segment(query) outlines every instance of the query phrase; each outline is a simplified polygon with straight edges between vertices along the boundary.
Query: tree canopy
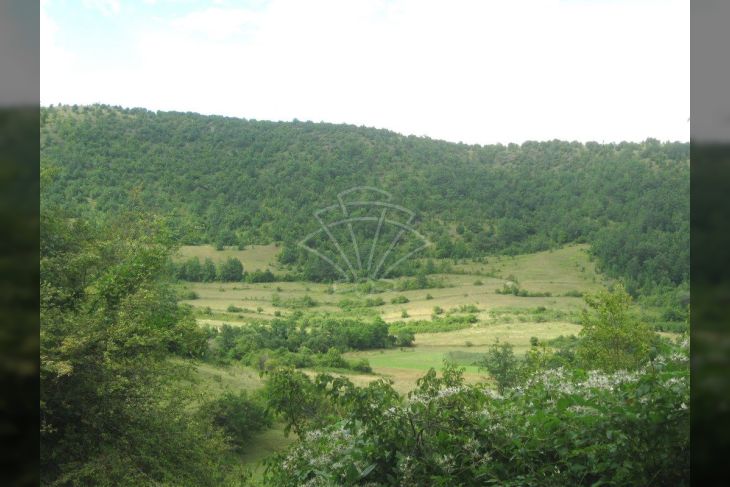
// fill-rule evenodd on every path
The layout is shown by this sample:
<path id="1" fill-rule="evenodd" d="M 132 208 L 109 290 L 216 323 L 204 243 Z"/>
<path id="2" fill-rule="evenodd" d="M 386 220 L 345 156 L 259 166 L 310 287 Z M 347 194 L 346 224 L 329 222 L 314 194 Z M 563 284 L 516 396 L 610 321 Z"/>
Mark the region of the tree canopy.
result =
<path id="1" fill-rule="evenodd" d="M 687 282 L 689 273 L 689 144 L 649 140 L 639 143 L 600 144 L 557 141 L 485 146 L 458 144 L 363 127 L 305 122 L 270 122 L 172 112 L 156 112 L 96 105 L 85 107 L 50 107 L 42 109 L 42 165 L 57 168 L 57 175 L 49 186 L 47 200 L 76 211 L 118 212 L 134 206 L 169 216 L 177 239 L 183 244 L 240 245 L 283 241 L 283 261 L 302 266 L 308 279 L 332 278 L 319 260 L 312 261 L 294 243 L 318 227 L 312 212 L 335 201 L 337 193 L 355 186 L 375 186 L 393 194 L 398 203 L 418 213 L 417 228 L 436 244 L 430 251 L 431 256 L 460 258 L 495 253 L 510 254 L 542 250 L 572 242 L 589 242 L 605 273 L 623 279 L 631 293 Z"/>

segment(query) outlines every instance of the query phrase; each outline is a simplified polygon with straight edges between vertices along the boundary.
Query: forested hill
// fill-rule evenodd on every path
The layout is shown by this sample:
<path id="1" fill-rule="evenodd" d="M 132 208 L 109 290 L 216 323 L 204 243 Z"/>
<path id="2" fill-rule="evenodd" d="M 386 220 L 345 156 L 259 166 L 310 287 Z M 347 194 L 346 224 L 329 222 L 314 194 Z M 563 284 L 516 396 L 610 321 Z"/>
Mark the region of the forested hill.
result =
<path id="1" fill-rule="evenodd" d="M 73 213 L 96 211 L 115 212 L 133 204 L 170 216 L 181 243 L 218 243 L 226 245 L 283 241 L 286 247 L 317 227 L 312 212 L 335 201 L 337 193 L 354 186 L 375 186 L 393 194 L 395 202 L 418 212 L 418 228 L 435 243 L 433 256 L 467 257 L 496 252 L 511 253 L 535 251 L 571 242 L 589 242 L 604 271 L 624 279 L 631 290 L 687 282 L 689 273 L 689 144 L 657 142 L 606 144 L 555 141 L 483 146 L 451 143 L 364 127 L 304 122 L 268 122 L 193 114 L 116 108 L 105 106 L 75 107 L 43 107 L 41 115 L 42 165 L 53 169 L 45 203 L 57 204 Z"/>

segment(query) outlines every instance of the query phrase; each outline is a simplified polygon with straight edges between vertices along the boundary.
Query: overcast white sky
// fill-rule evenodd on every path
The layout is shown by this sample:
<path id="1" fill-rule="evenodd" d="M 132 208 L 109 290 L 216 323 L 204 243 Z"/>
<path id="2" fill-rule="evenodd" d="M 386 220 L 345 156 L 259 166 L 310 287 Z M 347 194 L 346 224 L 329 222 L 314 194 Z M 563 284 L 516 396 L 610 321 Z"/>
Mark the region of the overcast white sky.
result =
<path id="1" fill-rule="evenodd" d="M 587 141 L 689 140 L 690 92 L 690 20 L 688 0 L 522 0 L 482 1 L 379 0 L 357 1 L 335 0 L 206 1 L 186 0 L 44 0 L 41 5 L 41 101 L 42 105 L 102 103 L 159 110 L 191 111 L 263 120 L 306 120 L 363 125 L 458 142 L 485 144 L 557 139 Z"/>

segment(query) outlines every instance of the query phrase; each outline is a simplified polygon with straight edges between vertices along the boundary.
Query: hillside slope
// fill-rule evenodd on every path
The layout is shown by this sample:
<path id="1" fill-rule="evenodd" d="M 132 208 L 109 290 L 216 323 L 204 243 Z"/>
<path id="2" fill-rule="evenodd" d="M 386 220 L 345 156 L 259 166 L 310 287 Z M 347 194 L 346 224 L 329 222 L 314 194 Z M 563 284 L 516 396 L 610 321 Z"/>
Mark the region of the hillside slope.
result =
<path id="1" fill-rule="evenodd" d="M 437 257 L 470 257 L 493 253 L 533 252 L 572 242 L 589 242 L 604 272 L 625 279 L 630 290 L 648 290 L 660 284 L 673 286 L 689 280 L 689 144 L 648 141 L 641 143 L 602 144 L 555 141 L 538 143 L 480 146 L 450 143 L 363 127 L 305 122 L 267 122 L 194 114 L 114 108 L 109 106 L 65 107 L 42 108 L 42 164 L 55 172 L 45 199 L 74 213 L 115 212 L 134 204 L 169 216 L 181 244 L 217 243 L 225 245 L 284 242 L 284 259 L 293 264 L 306 262 L 303 254 L 293 250 L 293 243 L 317 227 L 312 212 L 335 201 L 337 193 L 354 186 L 374 186 L 392 193 L 396 202 L 418 213 L 418 229 L 436 244 L 430 252 Z"/>

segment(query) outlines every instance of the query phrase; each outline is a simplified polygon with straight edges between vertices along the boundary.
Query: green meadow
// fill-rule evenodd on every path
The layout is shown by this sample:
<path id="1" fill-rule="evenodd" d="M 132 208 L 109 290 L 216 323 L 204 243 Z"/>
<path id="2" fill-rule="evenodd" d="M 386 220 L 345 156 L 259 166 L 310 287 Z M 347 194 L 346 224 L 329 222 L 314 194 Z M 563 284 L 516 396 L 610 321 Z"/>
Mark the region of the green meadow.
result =
<path id="1" fill-rule="evenodd" d="M 446 358 L 465 366 L 467 378 L 477 379 L 483 375 L 472 362 L 497 339 L 514 345 L 516 353 L 521 355 L 528 348 L 532 337 L 544 340 L 578 333 L 581 327 L 573 321 L 585 304 L 579 294 L 598 290 L 608 283 L 596 271 L 585 245 L 572 245 L 555 250 L 511 257 L 500 256 L 488 257 L 485 262 L 451 261 L 452 273 L 435 275 L 443 282 L 443 287 L 402 291 L 391 289 L 373 294 L 363 294 L 355 284 L 345 283 L 328 284 L 305 282 L 243 283 L 180 283 L 181 291 L 193 291 L 198 298 L 183 301 L 194 307 L 198 322 L 202 325 L 218 327 L 225 323 L 234 326 L 243 326 L 252 321 L 290 315 L 295 312 L 320 313 L 324 315 L 371 317 L 379 316 L 388 323 L 433 319 L 435 309 L 443 309 L 443 315 L 459 314 L 459 307 L 468 307 L 478 320 L 466 328 L 455 331 L 416 333 L 414 347 L 352 352 L 344 354 L 348 359 L 367 358 L 375 375 L 359 377 L 358 383 L 380 376 L 391 379 L 399 390 L 406 391 L 413 387 L 417 378 L 430 368 L 440 368 Z M 282 271 L 276 260 L 276 247 L 272 246 L 253 246 L 241 251 L 227 248 L 219 252 L 211 246 L 182 247 L 181 258 L 193 256 L 219 261 L 234 255 L 242 261 L 245 270 L 266 269 Z M 551 294 L 544 297 L 526 297 L 497 293 L 498 289 L 511 282 L 518 282 L 521 288 L 531 292 Z M 344 300 L 363 300 L 369 297 L 381 298 L 385 304 L 379 306 L 344 308 L 339 304 Z M 304 308 L 285 304 L 299 302 L 305 297 L 311 298 L 315 304 Z M 551 319 L 550 313 L 563 313 L 564 319 Z M 393 299 L 403 297 L 408 302 L 392 304 Z M 274 295 L 285 305 L 274 305 Z M 544 310 L 547 319 L 541 317 L 538 309 Z M 395 284 L 395 280 L 385 279 L 386 283 Z M 227 311 L 233 306 L 241 311 Z M 229 380 L 223 371 L 222 380 Z"/>
<path id="2" fill-rule="evenodd" d="M 380 317 L 388 323 L 430 321 L 439 316 L 463 315 L 465 309 L 476 316 L 476 322 L 457 330 L 445 331 L 434 329 L 416 334 L 412 347 L 348 352 L 342 355 L 348 360 L 367 359 L 373 371 L 372 375 L 338 370 L 356 384 L 362 385 L 378 378 L 390 379 L 398 391 L 404 393 L 412 389 L 419 377 L 430 368 L 440 369 L 446 359 L 464 367 L 466 382 L 490 379 L 475 363 L 496 340 L 512 344 L 516 355 L 521 356 L 528 350 L 533 337 L 543 341 L 562 336 L 578 335 L 580 328 L 577 318 L 584 305 L 583 294 L 594 292 L 611 284 L 596 269 L 585 245 L 570 245 L 559 249 L 517 256 L 492 256 L 480 261 L 449 259 L 451 273 L 433 275 L 443 286 L 434 288 L 400 291 L 395 289 L 398 280 L 383 279 L 383 292 L 364 293 L 358 285 L 350 283 L 323 284 L 310 282 L 230 283 L 179 283 L 180 292 L 194 292 L 196 298 L 182 301 L 193 307 L 199 325 L 219 327 L 225 323 L 234 326 L 247 326 L 249 322 L 289 316 L 293 313 L 311 313 L 326 316 L 359 317 Z M 276 259 L 278 248 L 273 245 L 248 247 L 244 250 L 229 248 L 217 250 L 212 246 L 188 246 L 180 248 L 179 259 L 209 257 L 216 262 L 234 256 L 243 262 L 245 271 L 269 269 L 278 274 L 285 272 Z M 248 389 L 252 391 L 262 387 L 263 380 L 254 369 L 237 365 L 222 366 L 200 363 L 197 370 L 206 394 L 218 394 L 224 390 Z M 254 436 L 249 447 L 241 455 L 242 461 L 253 468 L 256 476 L 262 474 L 261 460 L 294 440 L 285 437 L 281 424 Z M 543 294 L 537 298 L 500 293 L 503 287 L 515 283 L 530 293 Z M 362 302 L 369 298 L 380 298 L 384 304 L 373 306 L 342 306 L 343 301 Z M 306 298 L 311 298 L 307 306 L 296 305 Z M 312 377 L 318 370 L 304 370 Z"/>

